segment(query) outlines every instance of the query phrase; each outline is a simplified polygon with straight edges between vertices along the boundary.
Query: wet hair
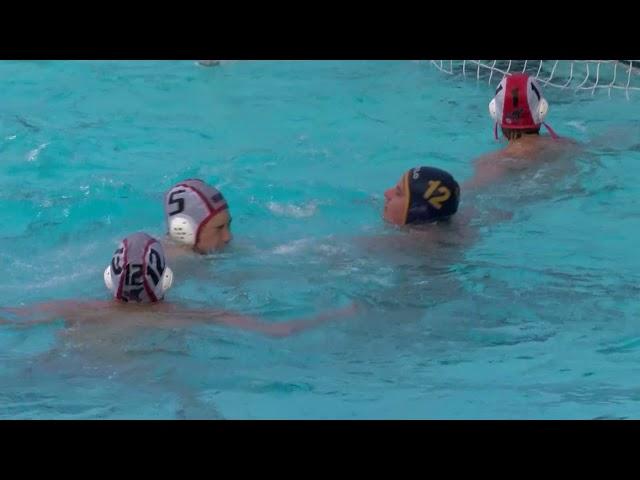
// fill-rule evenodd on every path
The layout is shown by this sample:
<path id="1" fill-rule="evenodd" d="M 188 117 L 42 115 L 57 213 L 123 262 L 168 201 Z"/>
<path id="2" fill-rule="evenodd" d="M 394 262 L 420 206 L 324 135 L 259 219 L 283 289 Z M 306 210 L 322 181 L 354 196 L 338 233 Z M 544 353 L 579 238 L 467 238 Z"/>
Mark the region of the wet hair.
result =
<path id="1" fill-rule="evenodd" d="M 502 132 L 505 137 L 509 140 L 515 140 L 520 138 L 524 135 L 533 135 L 531 134 L 539 135 L 540 131 L 540 128 L 524 129 L 510 129 L 502 127 Z"/>

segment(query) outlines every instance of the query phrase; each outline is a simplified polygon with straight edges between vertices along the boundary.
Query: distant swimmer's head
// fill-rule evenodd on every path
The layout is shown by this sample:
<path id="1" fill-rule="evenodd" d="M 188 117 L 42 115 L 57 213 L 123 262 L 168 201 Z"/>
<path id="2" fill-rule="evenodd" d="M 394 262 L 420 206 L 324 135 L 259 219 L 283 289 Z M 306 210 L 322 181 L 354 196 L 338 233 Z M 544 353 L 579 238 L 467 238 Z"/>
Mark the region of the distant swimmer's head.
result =
<path id="1" fill-rule="evenodd" d="M 505 76 L 497 87 L 495 96 L 489 105 L 489 111 L 492 118 L 495 122 L 495 137 L 498 138 L 497 130 L 499 125 L 504 135 L 509 139 L 518 138 L 524 134 L 539 134 L 540 126 L 544 124 L 554 138 L 556 135 L 550 127 L 544 123 L 549 107 L 547 100 L 542 95 L 542 91 L 533 77 L 524 73 L 516 73 Z"/>
<path id="2" fill-rule="evenodd" d="M 166 193 L 164 203 L 169 236 L 176 242 L 193 247 L 194 250 L 200 253 L 205 253 L 223 248 L 231 239 L 230 226 L 231 220 L 227 203 L 222 194 L 216 189 L 197 179 L 189 179 L 176 184 Z"/>
<path id="3" fill-rule="evenodd" d="M 104 278 L 105 284 L 115 298 L 123 302 L 154 303 L 162 300 L 166 291 L 171 287 L 173 280 L 173 272 L 166 264 L 165 254 L 161 244 L 155 238 L 141 232 L 130 235 L 124 239 L 114 253 L 110 265 L 104 270 Z"/>
<path id="4" fill-rule="evenodd" d="M 383 217 L 387 222 L 397 225 L 415 225 L 447 220 L 457 212 L 460 199 L 460 188 L 453 176 L 443 170 L 431 167 L 416 167 L 404 174 L 396 185 L 384 192 L 385 202 Z"/>
<path id="5" fill-rule="evenodd" d="M 199 65 L 208 67 L 221 65 L 220 64 L 220 60 L 198 60 L 197 63 Z"/>

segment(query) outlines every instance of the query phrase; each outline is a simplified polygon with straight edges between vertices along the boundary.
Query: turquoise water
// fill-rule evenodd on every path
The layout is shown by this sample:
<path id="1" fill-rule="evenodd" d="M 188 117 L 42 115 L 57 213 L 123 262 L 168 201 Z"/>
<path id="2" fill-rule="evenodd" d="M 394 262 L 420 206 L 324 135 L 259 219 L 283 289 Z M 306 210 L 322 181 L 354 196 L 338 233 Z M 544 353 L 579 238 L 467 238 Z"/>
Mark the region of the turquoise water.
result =
<path id="1" fill-rule="evenodd" d="M 163 236 L 162 193 L 178 179 L 198 177 L 218 186 L 230 202 L 235 239 L 229 249 L 192 265 L 176 266 L 176 284 L 167 296 L 171 300 L 251 313 L 275 322 L 358 301 L 364 308 L 359 316 L 280 340 L 213 326 L 119 332 L 106 326 L 86 328 L 80 336 L 69 335 L 60 322 L 30 328 L 0 326 L 0 418 L 640 418 L 640 390 L 635 379 L 640 370 L 639 277 L 638 180 L 640 176 L 640 124 L 636 97 L 547 90 L 551 108 L 548 120 L 557 132 L 587 143 L 599 138 L 563 177 L 551 168 L 527 174 L 482 196 L 477 205 L 480 241 L 451 259 L 427 251 L 387 248 L 408 235 L 381 222 L 382 194 L 409 167 L 424 164 L 448 169 L 460 182 L 472 174 L 472 158 L 497 148 L 486 108 L 493 89 L 472 80 L 447 77 L 424 62 L 392 61 L 227 62 L 218 68 L 197 68 L 193 62 L 132 61 L 112 62 L 0 61 L 0 194 L 3 210 L 0 228 L 0 306 L 14 306 L 67 298 L 106 299 L 101 274 L 120 238 L 137 230 Z M 510 222 L 491 223 L 484 214 L 495 208 L 513 212 Z"/>

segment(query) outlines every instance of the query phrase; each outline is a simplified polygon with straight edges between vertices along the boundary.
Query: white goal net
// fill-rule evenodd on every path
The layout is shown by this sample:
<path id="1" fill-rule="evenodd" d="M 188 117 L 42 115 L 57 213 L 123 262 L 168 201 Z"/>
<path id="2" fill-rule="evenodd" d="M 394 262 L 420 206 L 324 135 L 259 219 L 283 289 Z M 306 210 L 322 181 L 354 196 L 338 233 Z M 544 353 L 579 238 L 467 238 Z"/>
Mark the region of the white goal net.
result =
<path id="1" fill-rule="evenodd" d="M 517 72 L 525 72 L 535 76 L 543 88 L 550 87 L 580 91 L 590 91 L 591 95 L 598 91 L 606 90 L 610 96 L 613 91 L 624 91 L 628 99 L 631 91 L 640 91 L 640 60 L 432 60 L 431 64 L 441 72 L 451 75 L 460 75 L 482 81 L 492 85 L 497 84 L 505 74 Z"/>

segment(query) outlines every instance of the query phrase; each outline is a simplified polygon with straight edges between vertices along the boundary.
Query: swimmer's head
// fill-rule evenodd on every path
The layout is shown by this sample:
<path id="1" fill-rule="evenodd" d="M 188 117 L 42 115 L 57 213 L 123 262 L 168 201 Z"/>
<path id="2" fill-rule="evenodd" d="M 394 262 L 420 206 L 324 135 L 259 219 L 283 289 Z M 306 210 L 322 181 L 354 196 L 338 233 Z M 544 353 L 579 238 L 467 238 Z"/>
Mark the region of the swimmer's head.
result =
<path id="1" fill-rule="evenodd" d="M 385 202 L 383 217 L 387 222 L 398 225 L 413 225 L 431 223 L 447 220 L 457 212 L 460 199 L 460 188 L 453 176 L 443 170 L 431 167 L 416 167 L 404 174 L 396 185 L 384 192 Z"/>
<path id="2" fill-rule="evenodd" d="M 197 63 L 199 65 L 208 67 L 221 65 L 220 64 L 220 60 L 198 60 Z"/>
<path id="3" fill-rule="evenodd" d="M 104 271 L 104 283 L 116 299 L 125 302 L 152 303 L 162 300 L 166 291 L 171 287 L 173 280 L 173 272 L 166 264 L 166 260 L 162 246 L 157 240 L 144 233 L 140 232 L 131 235 L 125 238 L 114 253 L 110 264 Z"/>
<path id="4" fill-rule="evenodd" d="M 499 125 L 507 138 L 517 137 L 523 134 L 531 133 L 535 134 L 539 133 L 540 128 L 548 111 L 548 102 L 543 98 L 541 90 L 534 78 L 524 73 L 516 73 L 505 76 L 497 87 L 495 96 L 489 105 L 489 111 L 492 118 L 496 123 L 495 134 L 497 139 L 497 129 Z"/>
<path id="5" fill-rule="evenodd" d="M 197 179 L 191 179 L 180 182 L 174 186 L 166 193 L 164 203 L 169 236 L 175 241 L 192 247 L 196 252 L 203 253 L 223 248 L 231 239 L 230 228 L 231 219 L 229 214 L 228 205 L 222 194 L 216 189 Z"/>

